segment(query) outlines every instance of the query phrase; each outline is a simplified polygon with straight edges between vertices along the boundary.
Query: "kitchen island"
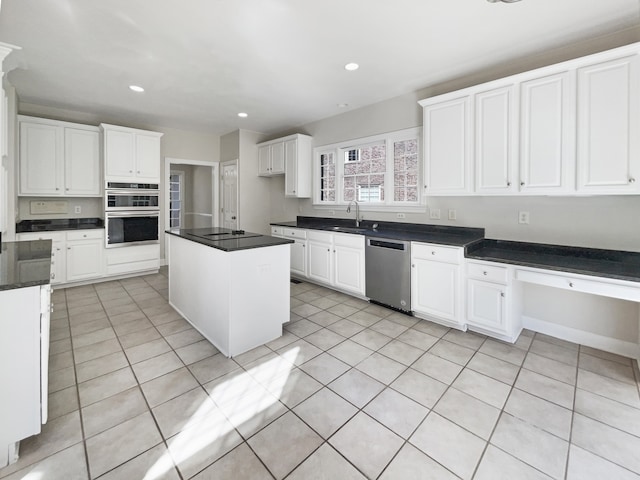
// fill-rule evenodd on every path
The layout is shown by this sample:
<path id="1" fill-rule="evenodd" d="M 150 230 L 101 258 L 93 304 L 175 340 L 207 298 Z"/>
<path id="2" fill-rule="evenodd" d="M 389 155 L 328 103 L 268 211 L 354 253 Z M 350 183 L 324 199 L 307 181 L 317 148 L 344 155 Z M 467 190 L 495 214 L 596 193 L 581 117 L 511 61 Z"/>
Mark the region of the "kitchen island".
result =
<path id="1" fill-rule="evenodd" d="M 167 230 L 169 243 L 169 303 L 225 356 L 233 357 L 282 336 L 282 324 L 289 321 L 290 293 L 290 241 L 254 233 L 218 228 Z"/>

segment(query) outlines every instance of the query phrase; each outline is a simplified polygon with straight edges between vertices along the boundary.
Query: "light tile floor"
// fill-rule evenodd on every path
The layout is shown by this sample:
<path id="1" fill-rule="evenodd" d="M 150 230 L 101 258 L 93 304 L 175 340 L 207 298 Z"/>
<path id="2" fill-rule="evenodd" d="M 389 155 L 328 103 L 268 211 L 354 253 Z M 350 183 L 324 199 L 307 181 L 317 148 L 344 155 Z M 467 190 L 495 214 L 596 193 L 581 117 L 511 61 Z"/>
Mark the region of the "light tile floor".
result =
<path id="1" fill-rule="evenodd" d="M 49 419 L 41 434 L 22 442 L 20 461 L 0 471 L 0 477 L 8 479 L 271 479 L 521 479 L 640 479 L 640 402 L 637 367 L 629 359 L 526 331 L 514 346 L 471 333 L 464 333 L 394 312 L 309 283 L 291 284 L 291 319 L 281 338 L 233 359 L 224 358 L 167 304 L 167 272 L 155 275 L 55 291 L 51 331 Z"/>

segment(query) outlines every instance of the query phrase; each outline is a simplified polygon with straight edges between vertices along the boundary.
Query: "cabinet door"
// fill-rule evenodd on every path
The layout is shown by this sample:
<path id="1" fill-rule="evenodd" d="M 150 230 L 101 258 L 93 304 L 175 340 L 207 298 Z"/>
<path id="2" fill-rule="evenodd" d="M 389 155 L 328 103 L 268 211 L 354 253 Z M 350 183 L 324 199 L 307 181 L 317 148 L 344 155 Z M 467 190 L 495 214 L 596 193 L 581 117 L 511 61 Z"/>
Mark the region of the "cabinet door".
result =
<path id="1" fill-rule="evenodd" d="M 265 145 L 258 148 L 259 176 L 270 176 L 271 160 L 271 145 Z"/>
<path id="2" fill-rule="evenodd" d="M 331 244 L 312 241 L 308 241 L 308 274 L 309 278 L 326 283 L 331 283 L 332 279 L 332 249 Z"/>
<path id="3" fill-rule="evenodd" d="M 424 107 L 424 144 L 425 166 L 425 193 L 430 194 L 461 194 L 470 193 L 471 188 L 470 181 L 470 103 L 469 96 L 460 98 Z"/>
<path id="4" fill-rule="evenodd" d="M 458 323 L 457 303 L 459 294 L 458 290 L 459 266 L 457 265 L 420 259 L 412 259 L 412 279 L 411 283 L 412 291 L 411 304 L 414 311 Z"/>
<path id="5" fill-rule="evenodd" d="M 90 278 L 94 278 L 100 276 L 103 270 L 102 253 L 102 241 L 92 239 L 84 241 L 71 241 L 67 242 L 67 254 L 66 259 L 67 265 L 67 272 L 66 279 L 68 282 Z"/>
<path id="6" fill-rule="evenodd" d="M 105 164 L 106 180 L 123 180 L 132 179 L 135 174 L 135 139 L 133 133 L 110 130 L 105 130 L 104 134 L 105 148 Z"/>
<path id="7" fill-rule="evenodd" d="M 567 72 L 557 74 L 522 82 L 521 87 L 520 158 L 520 191 L 528 193 L 553 193 L 572 192 L 575 187 L 574 173 L 575 157 L 575 123 L 574 119 L 575 103 L 575 77 Z"/>
<path id="8" fill-rule="evenodd" d="M 140 134 L 135 134 L 135 156 L 136 166 L 135 175 L 138 180 L 145 182 L 156 183 L 160 183 L 160 138 L 156 136 L 152 136 Z"/>
<path id="9" fill-rule="evenodd" d="M 578 190 L 584 193 L 638 193 L 640 189 L 640 102 L 640 56 L 634 55 L 578 69 L 578 123 L 577 127 L 578 149 Z"/>
<path id="10" fill-rule="evenodd" d="M 65 142 L 65 195 L 100 195 L 100 176 L 99 133 L 82 129 L 64 128 Z"/>
<path id="11" fill-rule="evenodd" d="M 505 286 L 488 282 L 471 279 L 469 279 L 467 284 L 468 288 L 467 307 L 467 318 L 469 325 L 473 325 L 489 329 L 498 333 L 506 334 L 505 313 L 504 304 Z"/>
<path id="12" fill-rule="evenodd" d="M 290 266 L 291 272 L 298 276 L 307 277 L 307 257 L 306 259 L 307 242 L 304 240 L 295 240 L 295 243 L 291 244 L 291 249 Z"/>
<path id="13" fill-rule="evenodd" d="M 515 190 L 513 169 L 515 139 L 514 98 L 514 85 L 511 85 L 475 94 L 475 143 L 476 193 L 506 193 Z"/>
<path id="14" fill-rule="evenodd" d="M 270 174 L 274 175 L 279 174 L 285 174 L 285 149 L 284 142 L 279 142 L 271 145 L 271 167 Z"/>
<path id="15" fill-rule="evenodd" d="M 65 283 L 66 281 L 66 261 L 65 242 L 52 242 L 51 280 L 51 283 L 55 285 Z"/>
<path id="16" fill-rule="evenodd" d="M 284 170 L 285 174 L 285 196 L 291 196 L 295 197 L 298 196 L 297 187 L 298 183 L 297 170 L 297 140 L 291 140 L 284 143 L 285 166 Z"/>
<path id="17" fill-rule="evenodd" d="M 364 255 L 364 249 L 360 249 L 341 246 L 335 246 L 334 250 L 335 266 L 334 285 L 340 289 L 353 292 L 358 294 L 365 295 Z"/>
<path id="18" fill-rule="evenodd" d="M 63 129 L 57 126 L 33 123 L 20 122 L 20 195 L 60 195 L 64 193 L 62 189 L 64 179 L 63 174 L 63 153 L 64 149 L 63 134 Z"/>

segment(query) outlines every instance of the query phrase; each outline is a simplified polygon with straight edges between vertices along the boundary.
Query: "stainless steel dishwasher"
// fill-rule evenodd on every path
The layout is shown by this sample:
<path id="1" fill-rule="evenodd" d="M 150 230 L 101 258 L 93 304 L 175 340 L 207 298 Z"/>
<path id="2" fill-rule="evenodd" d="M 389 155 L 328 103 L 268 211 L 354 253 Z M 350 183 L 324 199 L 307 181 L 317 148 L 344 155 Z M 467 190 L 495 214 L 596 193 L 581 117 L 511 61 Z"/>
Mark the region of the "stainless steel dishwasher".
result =
<path id="1" fill-rule="evenodd" d="M 371 301 L 385 305 L 407 312 L 411 311 L 411 265 L 410 242 L 406 241 L 372 237 L 366 237 L 365 254 L 366 286 L 366 295 Z"/>

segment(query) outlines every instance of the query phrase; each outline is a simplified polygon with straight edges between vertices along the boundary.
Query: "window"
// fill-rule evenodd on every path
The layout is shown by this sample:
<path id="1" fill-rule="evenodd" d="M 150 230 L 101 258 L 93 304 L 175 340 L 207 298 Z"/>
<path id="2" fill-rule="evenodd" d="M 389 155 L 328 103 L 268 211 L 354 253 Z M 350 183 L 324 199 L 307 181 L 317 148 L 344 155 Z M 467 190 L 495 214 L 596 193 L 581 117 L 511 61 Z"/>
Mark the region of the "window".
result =
<path id="1" fill-rule="evenodd" d="M 170 203 L 169 210 L 170 228 L 180 228 L 182 224 L 181 220 L 182 216 L 182 212 L 181 207 L 182 207 L 183 173 L 171 172 L 169 179 L 170 184 L 169 185 Z"/>
<path id="2" fill-rule="evenodd" d="M 372 208 L 379 207 L 420 206 L 421 198 L 419 184 L 420 173 L 419 150 L 419 127 L 397 132 L 365 138 L 317 148 L 315 152 L 315 167 L 314 204 L 319 205 L 341 205 L 355 200 Z"/>

